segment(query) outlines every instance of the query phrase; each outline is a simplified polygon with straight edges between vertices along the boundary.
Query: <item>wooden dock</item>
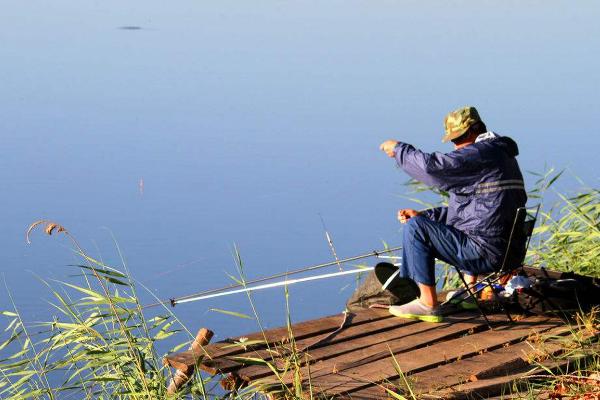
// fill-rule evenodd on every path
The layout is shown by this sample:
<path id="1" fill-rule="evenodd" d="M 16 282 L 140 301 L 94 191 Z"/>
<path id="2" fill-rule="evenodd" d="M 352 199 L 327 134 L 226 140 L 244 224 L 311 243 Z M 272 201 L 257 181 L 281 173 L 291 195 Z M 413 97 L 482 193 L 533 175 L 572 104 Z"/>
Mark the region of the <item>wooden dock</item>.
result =
<path id="1" fill-rule="evenodd" d="M 529 379 L 555 371 L 568 374 L 583 359 L 599 352 L 600 328 L 595 320 L 591 325 L 575 325 L 553 316 L 513 314 L 513 323 L 501 312 L 489 316 L 494 330 L 489 329 L 483 318 L 476 312 L 447 308 L 442 323 L 434 324 L 394 317 L 385 309 L 368 309 L 349 314 L 340 314 L 302 322 L 208 344 L 213 332 L 201 329 L 190 350 L 165 357 L 164 364 L 177 369 L 170 388 L 175 391 L 184 384 L 196 368 L 220 377 L 222 386 L 229 391 L 237 391 L 249 386 L 273 398 L 383 399 L 401 395 L 405 398 L 442 399 L 497 399 L 522 398 Z M 525 273 L 542 278 L 563 279 L 573 278 L 586 279 L 594 289 L 588 304 L 599 305 L 597 279 L 524 266 Z M 587 352 L 580 352 L 583 345 Z"/>
<path id="2" fill-rule="evenodd" d="M 474 312 L 456 312 L 446 316 L 444 322 L 435 324 L 397 318 L 382 309 L 370 309 L 347 315 L 335 315 L 234 338 L 205 346 L 200 354 L 192 351 L 169 355 L 164 363 L 188 374 L 195 365 L 208 373 L 222 376 L 221 384 L 228 390 L 236 390 L 251 384 L 276 399 L 302 385 L 307 392 L 310 385 L 315 396 L 351 399 L 383 399 L 408 387 L 417 398 L 486 398 L 515 391 L 514 383 L 528 374 L 544 373 L 543 364 L 548 368 L 565 367 L 565 360 L 558 363 L 553 357 L 569 348 L 565 343 L 573 334 L 561 319 L 542 316 L 519 317 L 512 325 L 503 313 L 489 316 L 495 328 L 490 331 L 482 318 Z"/>

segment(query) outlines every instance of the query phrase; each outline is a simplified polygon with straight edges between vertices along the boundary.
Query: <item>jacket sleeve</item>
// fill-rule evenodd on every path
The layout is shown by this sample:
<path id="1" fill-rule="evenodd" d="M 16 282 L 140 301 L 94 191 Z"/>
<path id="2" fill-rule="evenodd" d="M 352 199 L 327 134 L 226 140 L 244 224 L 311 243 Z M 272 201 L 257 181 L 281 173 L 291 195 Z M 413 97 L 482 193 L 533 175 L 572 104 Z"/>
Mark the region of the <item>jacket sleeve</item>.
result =
<path id="1" fill-rule="evenodd" d="M 433 221 L 443 223 L 445 224 L 446 222 L 447 213 L 448 209 L 447 207 L 437 207 L 435 208 L 427 209 L 420 212 L 420 216 L 421 215 Z"/>
<path id="2" fill-rule="evenodd" d="M 438 152 L 430 153 L 423 152 L 406 143 L 399 142 L 395 149 L 396 153 L 395 158 L 398 165 L 402 169 L 413 178 L 426 184 L 446 191 L 459 192 L 474 185 L 481 175 L 480 170 L 482 166 L 474 163 L 469 160 L 464 151 L 456 151 L 446 154 Z"/>

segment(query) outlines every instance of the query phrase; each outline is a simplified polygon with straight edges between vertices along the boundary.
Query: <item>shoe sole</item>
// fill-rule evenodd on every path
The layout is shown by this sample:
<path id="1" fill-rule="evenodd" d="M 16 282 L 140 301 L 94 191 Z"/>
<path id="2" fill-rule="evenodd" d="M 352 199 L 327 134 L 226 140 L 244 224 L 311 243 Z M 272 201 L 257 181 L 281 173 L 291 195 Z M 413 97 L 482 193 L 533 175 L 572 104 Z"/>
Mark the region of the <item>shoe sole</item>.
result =
<path id="1" fill-rule="evenodd" d="M 432 315 L 405 314 L 395 313 L 391 311 L 390 312 L 391 314 L 395 316 L 400 318 L 413 319 L 417 319 L 425 322 L 438 323 L 442 322 L 444 317 Z"/>

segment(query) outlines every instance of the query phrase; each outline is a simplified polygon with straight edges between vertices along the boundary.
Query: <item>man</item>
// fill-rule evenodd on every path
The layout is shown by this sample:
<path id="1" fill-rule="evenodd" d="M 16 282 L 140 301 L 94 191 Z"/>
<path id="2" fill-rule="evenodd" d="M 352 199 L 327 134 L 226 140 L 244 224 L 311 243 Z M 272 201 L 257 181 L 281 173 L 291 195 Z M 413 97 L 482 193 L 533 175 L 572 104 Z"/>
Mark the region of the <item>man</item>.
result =
<path id="1" fill-rule="evenodd" d="M 400 276 L 413 279 L 419 285 L 420 297 L 407 304 L 391 307 L 390 312 L 396 316 L 432 322 L 441 322 L 442 318 L 439 312 L 435 284 L 435 258 L 456 266 L 464 272 L 467 282 L 474 283 L 478 274 L 493 272 L 500 267 L 517 208 L 525 205 L 527 199 L 522 175 L 515 157 L 519 154 L 517 145 L 512 139 L 488 132 L 475 107 L 464 107 L 448 114 L 445 119 L 445 135 L 441 142 L 452 141 L 455 150 L 449 153 L 425 153 L 408 144 L 393 140 L 386 140 L 379 148 L 395 161 L 411 177 L 427 185 L 449 192 L 448 206 L 419 211 L 411 209 L 398 210 L 398 221 L 404 223 L 402 261 Z"/>

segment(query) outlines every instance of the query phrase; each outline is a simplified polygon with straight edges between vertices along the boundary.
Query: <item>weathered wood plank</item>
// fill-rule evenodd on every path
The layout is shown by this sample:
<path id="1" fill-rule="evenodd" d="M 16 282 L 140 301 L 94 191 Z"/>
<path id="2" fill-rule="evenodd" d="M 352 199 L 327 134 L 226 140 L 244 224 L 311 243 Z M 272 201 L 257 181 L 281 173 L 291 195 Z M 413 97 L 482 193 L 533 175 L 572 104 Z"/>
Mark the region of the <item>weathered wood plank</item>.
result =
<path id="1" fill-rule="evenodd" d="M 337 381 L 341 379 L 331 372 L 335 371 L 352 370 L 368 364 L 372 365 L 378 361 L 388 359 L 392 353 L 397 355 L 402 353 L 407 354 L 420 348 L 433 345 L 438 342 L 444 343 L 459 336 L 487 328 L 485 322 L 480 316 L 471 320 L 444 325 L 421 323 L 412 326 L 424 326 L 433 328 L 422 332 L 406 335 L 400 338 L 384 340 L 377 344 L 353 351 L 344 354 L 316 364 L 311 367 L 311 382 L 324 382 L 331 378 Z M 506 322 L 506 317 L 502 315 L 495 315 L 491 318 L 496 321 Z M 393 369 L 393 365 L 387 361 L 384 369 Z M 301 374 L 308 377 L 308 370 L 304 369 Z M 285 380 L 286 384 L 292 382 Z M 241 377 L 248 379 L 253 377 Z M 277 383 L 273 379 L 271 383 Z"/>
<path id="2" fill-rule="evenodd" d="M 235 345 L 234 339 L 227 339 L 210 345 L 203 348 L 205 359 L 213 359 L 230 355 L 240 354 L 246 352 L 248 348 L 259 349 L 263 349 L 269 344 L 288 340 L 289 336 L 288 328 L 284 326 L 268 330 L 264 332 L 256 332 L 251 334 L 245 335 L 249 342 L 258 341 L 258 343 L 247 346 Z M 338 328 L 343 318 L 341 314 L 297 323 L 292 326 L 292 330 L 296 340 L 305 338 L 333 331 Z M 367 309 L 350 315 L 352 325 L 357 325 L 391 317 L 387 310 L 375 309 Z M 192 352 L 188 351 L 167 355 L 164 362 L 181 364 L 194 365 L 194 356 Z M 217 373 L 218 371 L 208 368 L 206 372 L 213 373 Z M 204 369 L 202 364 L 199 366 Z"/>
<path id="3" fill-rule="evenodd" d="M 447 399 L 459 399 L 486 398 L 495 395 L 509 395 L 519 391 L 522 385 L 518 383 L 518 380 L 526 376 L 527 372 L 520 371 L 514 373 L 459 385 L 443 392 L 434 393 L 435 395 Z M 541 372 L 542 370 L 532 369 L 532 371 Z"/>
<path id="4" fill-rule="evenodd" d="M 388 390 L 395 393 L 403 396 L 406 398 L 408 397 L 400 391 L 399 388 L 389 383 L 378 383 L 363 388 L 357 391 L 352 392 L 343 394 L 336 396 L 336 399 L 351 400 L 357 400 L 366 398 L 389 399 L 393 399 L 393 397 Z M 409 395 L 408 398 L 412 398 Z"/>
<path id="5" fill-rule="evenodd" d="M 295 346 L 298 351 L 303 351 L 308 348 L 312 359 L 315 353 L 326 349 L 335 348 L 338 343 L 387 330 L 416 323 L 416 321 L 405 320 L 401 321 L 394 318 L 385 318 L 365 324 L 351 325 L 347 326 L 339 332 L 325 340 L 321 341 L 331 335 L 329 332 L 299 340 L 295 340 Z M 253 350 L 232 356 L 228 356 L 206 361 L 203 363 L 205 368 L 216 370 L 220 373 L 228 372 L 235 369 L 239 371 L 245 364 L 242 358 L 258 358 L 268 361 L 272 360 L 275 352 L 277 357 L 284 357 L 290 354 L 290 344 L 273 343 L 270 349 L 265 349 Z"/>
<path id="6" fill-rule="evenodd" d="M 356 392 L 352 393 L 342 396 L 338 396 L 339 399 L 348 400 L 381 400 L 391 398 L 391 395 L 386 391 L 384 387 L 377 385 L 371 385 Z M 394 390 L 392 387 L 391 389 L 393 392 Z"/>
<path id="7" fill-rule="evenodd" d="M 540 362 L 545 363 L 546 368 L 557 367 L 551 362 L 542 360 L 549 356 L 554 357 L 565 351 L 565 341 L 572 332 L 572 327 L 566 326 L 559 326 L 543 333 L 550 338 L 542 343 L 521 342 L 468 358 L 459 360 L 417 373 L 408 376 L 407 379 L 413 392 L 417 398 L 429 398 L 428 393 L 433 399 L 447 396 L 448 391 L 443 391 L 444 388 L 455 387 L 451 390 L 456 392 L 459 385 L 513 374 L 519 371 L 526 371 L 533 368 L 529 360 L 543 358 Z M 375 389 L 380 389 L 385 397 L 384 389 L 377 386 L 371 386 L 351 393 L 352 396 L 360 398 L 363 394 L 370 396 Z M 599 335 L 592 332 L 585 332 L 579 340 L 596 341 Z M 404 386 L 402 379 L 396 378 L 392 385 L 397 388 Z M 488 387 L 485 393 L 480 393 L 474 398 L 484 398 L 480 395 L 491 393 Z M 540 349 L 544 352 L 539 354 Z M 517 396 L 513 398 L 524 398 Z"/>
<path id="8" fill-rule="evenodd" d="M 409 380 L 413 391 L 418 394 L 422 394 L 467 382 L 485 379 L 490 377 L 506 375 L 513 371 L 529 366 L 529 359 L 537 353 L 528 341 L 521 342 L 468 358 L 458 360 L 452 363 L 441 365 L 436 368 L 430 369 L 410 375 Z M 544 350 L 549 354 L 557 354 L 563 350 L 562 344 L 555 340 L 544 343 Z M 559 336 L 569 333 L 569 328 L 560 326 L 549 330 L 545 333 Z"/>
<path id="9" fill-rule="evenodd" d="M 402 341 L 405 350 L 419 346 L 424 346 L 440 339 L 465 333 L 471 330 L 484 327 L 484 320 L 470 312 L 467 312 L 446 317 L 446 321 L 438 324 L 416 323 L 410 320 L 395 318 L 389 321 L 396 324 L 396 328 L 366 335 L 362 335 L 351 340 L 342 341 L 334 345 L 308 350 L 308 356 L 312 363 L 317 362 L 311 369 L 311 375 L 313 376 L 322 370 L 318 361 L 329 359 L 336 363 L 352 362 L 358 358 L 364 359 L 382 353 L 384 358 L 389 356 L 388 343 L 395 341 Z M 238 370 L 234 373 L 244 380 L 249 382 L 273 374 L 269 368 L 261 366 L 250 366 Z M 505 321 L 506 319 L 503 315 L 500 320 Z M 345 357 L 341 356 L 350 353 Z"/>
<path id="10" fill-rule="evenodd" d="M 443 398 L 452 399 L 479 399 L 499 395 L 510 395 L 518 392 L 527 386 L 525 378 L 532 375 L 546 375 L 550 371 L 564 371 L 569 369 L 569 366 L 578 366 L 580 361 L 592 355 L 588 354 L 577 357 L 546 361 L 539 363 L 544 367 L 526 368 L 513 371 L 509 375 L 497 376 L 456 385 L 442 391 L 436 392 L 435 395 Z M 597 344 L 594 348 L 598 350 Z"/>
<path id="11" fill-rule="evenodd" d="M 431 346 L 438 342 L 443 342 L 487 328 L 485 321 L 480 316 L 466 321 L 453 321 L 453 323 L 443 326 L 421 322 L 423 326 L 432 326 L 432 329 L 419 333 L 419 332 L 395 340 L 391 339 L 357 351 L 345 354 L 340 357 L 336 357 L 316 365 L 312 369 L 312 379 L 331 374 L 331 371 L 342 371 L 369 365 L 374 362 L 391 357 L 391 353 L 396 354 L 407 353 L 420 348 Z M 501 315 L 492 317 L 499 319 L 502 323 L 506 322 L 506 317 Z"/>
<path id="12" fill-rule="evenodd" d="M 539 391 L 518 391 L 508 394 L 501 394 L 497 396 L 487 397 L 486 400 L 505 400 L 526 399 L 545 400 L 549 399 L 548 395 L 543 393 Z M 476 398 L 481 398 L 480 396 L 476 395 Z"/>
<path id="13" fill-rule="evenodd" d="M 487 331 L 447 341 L 440 342 L 424 348 L 420 348 L 409 352 L 399 353 L 390 346 L 401 370 L 405 373 L 421 371 L 454 360 L 475 355 L 486 350 L 499 347 L 507 343 L 511 343 L 522 340 L 530 335 L 533 331 L 542 332 L 557 326 L 561 322 L 535 318 L 535 325 L 530 321 L 526 324 L 521 323 L 507 328 L 503 331 Z M 362 360 L 344 365 L 333 365 L 327 361 L 325 370 L 330 370 L 329 374 L 311 377 L 311 383 L 316 390 L 332 395 L 354 391 L 370 385 L 373 382 L 379 382 L 397 377 L 392 358 L 388 357 L 369 363 L 368 369 L 364 367 L 366 363 Z"/>

